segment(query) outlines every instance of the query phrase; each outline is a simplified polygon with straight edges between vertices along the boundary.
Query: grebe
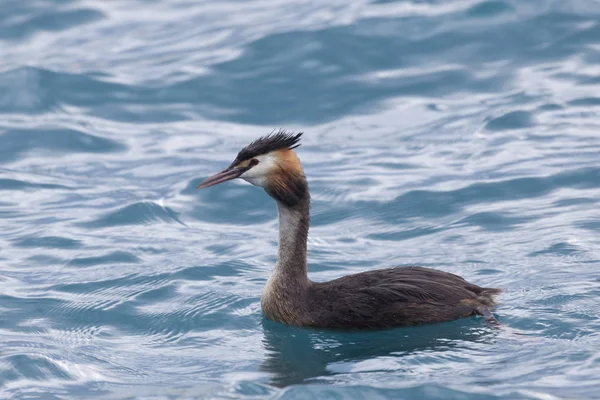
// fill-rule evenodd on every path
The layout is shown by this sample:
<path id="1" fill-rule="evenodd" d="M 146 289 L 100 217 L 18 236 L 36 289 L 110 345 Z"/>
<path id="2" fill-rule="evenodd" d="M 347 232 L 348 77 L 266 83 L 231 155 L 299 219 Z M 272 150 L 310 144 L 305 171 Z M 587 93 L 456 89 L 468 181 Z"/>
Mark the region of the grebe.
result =
<path id="1" fill-rule="evenodd" d="M 277 262 L 262 294 L 261 307 L 265 318 L 286 324 L 304 327 L 347 329 L 386 328 L 449 321 L 474 315 L 482 315 L 489 323 L 498 323 L 488 308 L 495 305 L 494 297 L 502 290 L 495 288 L 484 288 L 470 283 L 457 275 L 424 267 L 398 267 L 362 272 L 326 282 L 312 282 L 307 276 L 307 244 L 310 198 L 308 185 L 300 162 L 294 150 L 299 144 L 302 133 L 294 134 L 281 131 L 260 138 L 242 149 L 229 167 L 203 181 L 196 188 L 201 189 L 240 177 L 253 185 L 262 187 L 277 202 L 279 225 L 279 237 Z"/>

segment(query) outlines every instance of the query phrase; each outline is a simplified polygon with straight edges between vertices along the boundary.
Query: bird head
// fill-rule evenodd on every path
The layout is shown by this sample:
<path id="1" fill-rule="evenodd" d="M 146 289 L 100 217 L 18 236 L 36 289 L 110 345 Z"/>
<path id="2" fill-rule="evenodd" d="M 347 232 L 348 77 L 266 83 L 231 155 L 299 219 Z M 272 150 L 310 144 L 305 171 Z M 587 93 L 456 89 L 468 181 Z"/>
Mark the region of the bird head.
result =
<path id="1" fill-rule="evenodd" d="M 220 172 L 209 177 L 197 186 L 198 190 L 209 187 L 234 179 L 240 178 L 256 186 L 263 187 L 269 195 L 289 207 L 293 206 L 308 195 L 308 188 L 302 166 L 294 150 L 298 146 L 302 133 L 294 134 L 279 130 L 279 132 L 259 138 L 242 149 L 230 166 Z"/>

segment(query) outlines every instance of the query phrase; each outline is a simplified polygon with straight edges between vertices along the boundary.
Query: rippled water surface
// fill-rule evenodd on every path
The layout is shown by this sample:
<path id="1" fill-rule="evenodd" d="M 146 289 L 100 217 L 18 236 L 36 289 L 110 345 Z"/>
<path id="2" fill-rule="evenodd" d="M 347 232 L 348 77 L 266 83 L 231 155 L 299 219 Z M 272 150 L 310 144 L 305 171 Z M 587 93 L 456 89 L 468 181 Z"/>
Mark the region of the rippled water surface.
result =
<path id="1" fill-rule="evenodd" d="M 600 398 L 600 2 L 535 0 L 277 1 L 3 0 L 0 23 L 0 396 L 6 398 L 76 398 L 355 399 L 573 399 Z M 263 191 L 240 181 L 197 192 L 194 188 L 203 178 L 229 164 L 241 146 L 277 128 L 306 132 L 298 152 L 308 176 L 313 200 L 309 250 L 310 278 L 321 281 L 360 271 L 395 265 L 421 265 L 456 273 L 480 285 L 505 288 L 496 314 L 505 327 L 492 330 L 479 317 L 430 326 L 363 333 L 329 332 L 288 327 L 262 319 L 259 298 L 276 258 L 277 226 L 275 205 Z"/>

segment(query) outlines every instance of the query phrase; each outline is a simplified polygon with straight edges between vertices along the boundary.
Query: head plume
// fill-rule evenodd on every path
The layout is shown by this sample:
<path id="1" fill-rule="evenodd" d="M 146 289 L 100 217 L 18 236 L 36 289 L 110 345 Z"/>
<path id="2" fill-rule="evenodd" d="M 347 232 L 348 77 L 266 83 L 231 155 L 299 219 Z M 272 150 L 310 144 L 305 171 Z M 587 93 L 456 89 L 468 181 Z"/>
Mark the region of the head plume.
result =
<path id="1" fill-rule="evenodd" d="M 279 131 L 262 137 L 254 141 L 242 149 L 238 154 L 234 162 L 234 164 L 262 155 L 278 150 L 293 149 L 300 146 L 300 139 L 303 133 L 302 131 L 296 134 L 286 132 L 284 129 Z"/>

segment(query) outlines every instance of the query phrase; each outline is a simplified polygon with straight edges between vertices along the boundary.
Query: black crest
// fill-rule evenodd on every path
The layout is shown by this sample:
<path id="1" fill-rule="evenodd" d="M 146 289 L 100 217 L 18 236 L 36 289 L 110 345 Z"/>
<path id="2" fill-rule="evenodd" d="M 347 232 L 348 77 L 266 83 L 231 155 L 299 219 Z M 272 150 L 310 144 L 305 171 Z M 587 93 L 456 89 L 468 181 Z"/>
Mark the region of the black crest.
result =
<path id="1" fill-rule="evenodd" d="M 277 150 L 284 149 L 293 149 L 301 145 L 299 142 L 303 132 L 300 132 L 296 134 L 287 132 L 283 130 L 281 130 L 276 133 L 272 133 L 262 137 L 251 143 L 241 150 L 238 154 L 234 162 L 234 164 Z"/>

